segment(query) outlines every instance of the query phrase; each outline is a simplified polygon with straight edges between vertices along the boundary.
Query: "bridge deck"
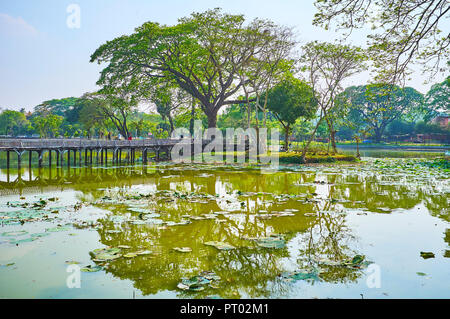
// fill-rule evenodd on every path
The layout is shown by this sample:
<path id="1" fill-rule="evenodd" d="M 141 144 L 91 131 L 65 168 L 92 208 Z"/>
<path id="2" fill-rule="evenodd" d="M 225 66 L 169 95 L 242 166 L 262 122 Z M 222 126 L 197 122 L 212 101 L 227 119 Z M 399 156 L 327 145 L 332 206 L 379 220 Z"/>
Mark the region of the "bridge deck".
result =
<path id="1" fill-rule="evenodd" d="M 32 150 L 77 149 L 87 149 L 106 148 L 110 149 L 119 148 L 149 148 L 172 147 L 180 141 L 180 139 L 153 139 L 131 140 L 102 140 L 80 139 L 0 139 L 0 151 L 15 150 Z"/>

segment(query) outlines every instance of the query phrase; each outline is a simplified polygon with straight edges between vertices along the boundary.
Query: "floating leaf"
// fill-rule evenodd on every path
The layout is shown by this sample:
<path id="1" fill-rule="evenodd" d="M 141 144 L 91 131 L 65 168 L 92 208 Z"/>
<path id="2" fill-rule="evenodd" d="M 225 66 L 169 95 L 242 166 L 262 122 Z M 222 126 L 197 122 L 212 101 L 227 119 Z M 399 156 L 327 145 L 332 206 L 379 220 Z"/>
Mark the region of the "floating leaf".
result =
<path id="1" fill-rule="evenodd" d="M 144 250 L 136 252 L 137 255 L 148 255 L 152 253 L 151 251 L 147 250 Z"/>
<path id="2" fill-rule="evenodd" d="M 186 253 L 191 252 L 192 252 L 192 249 L 189 247 L 174 247 L 173 250 L 180 252 Z"/>
<path id="3" fill-rule="evenodd" d="M 434 258 L 435 258 L 435 257 L 434 253 L 430 252 L 420 252 L 420 256 L 425 259 Z"/>
<path id="4" fill-rule="evenodd" d="M 258 238 L 255 240 L 257 244 L 259 247 L 279 249 L 285 247 L 286 244 L 284 240 L 281 236 L 277 235 L 272 235 L 268 237 L 262 237 Z"/>
<path id="5" fill-rule="evenodd" d="M 18 240 L 12 239 L 10 240 L 10 244 L 15 244 L 15 245 L 27 242 L 31 242 L 37 239 L 37 238 L 30 237 L 28 238 Z"/>
<path id="6" fill-rule="evenodd" d="M 202 272 L 202 274 L 201 275 L 192 277 L 188 279 L 182 279 L 180 283 L 176 286 L 180 289 L 185 290 L 195 291 L 196 292 L 204 290 L 206 287 L 217 288 L 219 286 L 215 285 L 215 281 L 220 280 L 220 277 L 218 276 L 213 272 Z"/>
<path id="7" fill-rule="evenodd" d="M 103 248 L 101 249 L 97 249 L 91 252 L 91 253 L 94 257 L 93 261 L 107 261 L 114 260 L 121 257 L 120 251 L 121 252 L 120 248 Z"/>
<path id="8" fill-rule="evenodd" d="M 223 242 L 213 241 L 209 241 L 204 243 L 206 245 L 213 246 L 218 249 L 221 250 L 231 250 L 236 248 L 230 244 Z"/>
<path id="9" fill-rule="evenodd" d="M 421 276 L 425 276 L 428 274 L 421 272 L 416 272 L 417 275 Z"/>
<path id="10" fill-rule="evenodd" d="M 57 232 L 70 230 L 72 228 L 69 226 L 56 226 L 58 227 L 51 228 L 47 228 L 46 231 L 47 232 Z"/>
<path id="11" fill-rule="evenodd" d="M 27 231 L 22 230 L 20 231 L 14 231 L 6 232 L 2 233 L 2 236 L 9 236 L 7 237 L 12 236 L 10 237 L 17 236 L 21 236 L 28 233 Z"/>
<path id="12" fill-rule="evenodd" d="M 92 266 L 93 265 L 89 265 L 87 266 L 86 266 L 82 268 L 81 269 L 82 272 L 97 272 L 103 269 L 101 266 L 96 265 Z"/>
<path id="13" fill-rule="evenodd" d="M 284 280 L 289 281 L 308 280 L 316 281 L 320 280 L 319 275 L 318 277 L 319 272 L 316 268 L 311 270 L 304 271 L 286 272 L 282 273 L 281 276 Z"/>

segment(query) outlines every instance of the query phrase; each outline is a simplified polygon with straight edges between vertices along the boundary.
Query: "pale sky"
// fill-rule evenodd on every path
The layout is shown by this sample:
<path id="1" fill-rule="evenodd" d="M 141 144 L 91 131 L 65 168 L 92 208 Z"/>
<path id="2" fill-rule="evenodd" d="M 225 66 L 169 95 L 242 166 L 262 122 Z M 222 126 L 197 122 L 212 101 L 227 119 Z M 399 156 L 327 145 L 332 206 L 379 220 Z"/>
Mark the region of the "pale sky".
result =
<path id="1" fill-rule="evenodd" d="M 316 11 L 313 0 L 228 0 L 224 1 L 212 0 L 194 0 L 190 1 L 176 0 L 81 0 L 77 1 L 51 0 L 0 0 L 0 108 L 32 110 L 35 106 L 46 100 L 73 96 L 78 97 L 85 93 L 94 91 L 99 88 L 95 84 L 98 79 L 101 66 L 89 62 L 90 56 L 100 45 L 120 35 L 132 33 L 134 29 L 148 20 L 165 24 L 176 24 L 178 18 L 217 7 L 223 8 L 225 12 L 245 15 L 249 20 L 256 17 L 269 19 L 279 24 L 295 27 L 301 41 L 306 42 L 314 40 L 332 41 L 339 37 L 336 33 L 312 26 L 312 19 Z M 72 4 L 77 4 L 80 9 L 80 28 L 68 28 L 67 19 L 73 11 L 67 12 L 68 7 Z M 431 85 L 423 83 L 426 78 L 417 72 L 408 84 L 425 94 Z M 365 30 L 354 33 L 350 39 L 351 44 L 364 46 L 366 42 Z M 347 85 L 356 85 L 365 84 L 369 78 L 369 74 L 361 74 L 348 81 Z M 435 82 L 440 82 L 445 78 L 443 73 L 435 78 Z"/>

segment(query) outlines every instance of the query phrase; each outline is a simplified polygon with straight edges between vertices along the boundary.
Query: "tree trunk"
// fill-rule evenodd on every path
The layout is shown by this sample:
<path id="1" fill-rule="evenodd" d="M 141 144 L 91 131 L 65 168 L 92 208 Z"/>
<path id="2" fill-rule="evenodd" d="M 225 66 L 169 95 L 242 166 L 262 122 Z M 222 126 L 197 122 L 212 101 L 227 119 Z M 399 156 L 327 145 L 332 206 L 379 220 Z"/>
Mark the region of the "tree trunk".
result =
<path id="1" fill-rule="evenodd" d="M 208 120 L 208 128 L 214 128 L 218 125 L 216 125 L 217 119 L 217 113 L 213 113 L 213 114 L 208 113 L 207 115 L 206 113 Z"/>
<path id="2" fill-rule="evenodd" d="M 355 137 L 357 149 L 357 153 L 356 155 L 357 159 L 361 159 L 360 153 L 359 150 L 359 139 L 360 141 L 359 137 Z"/>
<path id="3" fill-rule="evenodd" d="M 331 128 L 330 134 L 331 144 L 333 149 L 333 153 L 336 154 L 337 152 L 337 148 L 335 139 L 336 131 Z"/>
<path id="4" fill-rule="evenodd" d="M 376 130 L 375 128 L 375 141 L 378 143 L 380 143 L 382 138 L 382 133 L 381 129 L 377 128 Z"/>
<path id="5" fill-rule="evenodd" d="M 170 125 L 170 129 L 169 136 L 171 136 L 174 130 L 174 127 L 173 120 L 170 114 L 169 113 L 168 118 Z"/>
<path id="6" fill-rule="evenodd" d="M 330 140 L 333 149 L 333 153 L 336 154 L 337 152 L 337 148 L 336 144 L 335 137 L 337 131 L 335 130 L 334 129 L 332 119 L 326 118 L 329 132 Z"/>
<path id="7" fill-rule="evenodd" d="M 195 114 L 195 107 L 194 98 L 192 98 L 191 113 L 190 126 L 189 130 L 191 135 L 192 138 L 194 134 L 194 130 Z"/>
<path id="8" fill-rule="evenodd" d="M 289 150 L 289 139 L 290 131 L 290 127 L 289 125 L 285 127 L 285 151 L 288 152 Z"/>
<path id="9" fill-rule="evenodd" d="M 318 122 L 315 127 L 313 132 L 310 137 L 302 152 L 302 159 L 303 163 L 306 163 L 306 153 L 308 149 L 310 144 L 314 138 L 317 130 L 321 123 L 324 117 L 322 116 L 321 116 Z"/>

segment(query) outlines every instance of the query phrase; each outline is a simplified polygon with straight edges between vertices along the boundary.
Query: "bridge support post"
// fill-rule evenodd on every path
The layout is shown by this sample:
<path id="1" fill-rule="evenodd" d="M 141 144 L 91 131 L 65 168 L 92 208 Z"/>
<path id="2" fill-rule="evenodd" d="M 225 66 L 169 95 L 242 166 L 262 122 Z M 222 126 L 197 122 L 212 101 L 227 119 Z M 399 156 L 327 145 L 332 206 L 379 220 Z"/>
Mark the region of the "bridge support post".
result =
<path id="1" fill-rule="evenodd" d="M 32 160 L 32 151 L 27 152 L 29 153 L 28 158 L 29 165 L 28 163 L 29 166 L 30 171 L 31 170 Z"/>
<path id="2" fill-rule="evenodd" d="M 21 166 L 21 162 L 22 156 L 21 152 L 17 152 L 18 158 L 18 166 L 19 176 L 20 174 Z"/>
<path id="3" fill-rule="evenodd" d="M 67 158 L 67 167 L 70 167 L 70 148 L 67 152 L 68 156 L 67 154 L 68 157 Z"/>
<path id="4" fill-rule="evenodd" d="M 7 151 L 7 164 L 8 178 L 9 176 L 10 162 L 10 151 Z"/>
<path id="5" fill-rule="evenodd" d="M 52 150 L 50 149 L 48 150 L 49 156 L 49 168 L 51 172 L 52 160 Z"/>
<path id="6" fill-rule="evenodd" d="M 145 149 L 147 148 L 143 149 L 142 154 L 142 160 L 143 164 L 147 164 L 148 162 L 147 153 L 147 149 Z"/>
<path id="7" fill-rule="evenodd" d="M 42 161 L 43 151 L 41 150 L 39 151 L 38 152 L 38 167 L 41 168 L 42 168 Z"/>

